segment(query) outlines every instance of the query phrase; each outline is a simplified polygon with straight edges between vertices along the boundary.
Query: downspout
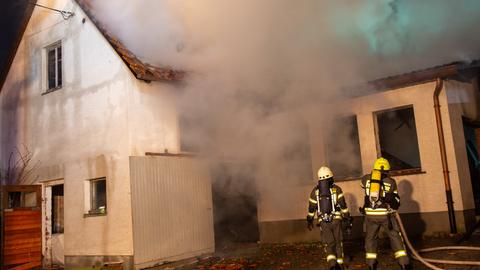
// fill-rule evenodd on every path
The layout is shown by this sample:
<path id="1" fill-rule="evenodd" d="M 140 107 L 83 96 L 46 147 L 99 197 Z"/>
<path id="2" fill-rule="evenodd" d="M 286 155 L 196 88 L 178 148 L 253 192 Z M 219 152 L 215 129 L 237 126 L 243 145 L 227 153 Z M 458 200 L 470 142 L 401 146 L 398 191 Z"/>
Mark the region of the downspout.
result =
<path id="1" fill-rule="evenodd" d="M 443 88 L 443 79 L 437 78 L 433 97 L 434 101 L 434 106 L 438 136 L 440 149 L 443 172 L 445 188 L 447 203 L 448 212 L 450 227 L 450 232 L 453 234 L 457 233 L 456 223 L 454 209 L 453 204 L 454 204 L 452 195 L 447 158 L 445 142 L 441 113 L 440 108 L 439 96 Z"/>

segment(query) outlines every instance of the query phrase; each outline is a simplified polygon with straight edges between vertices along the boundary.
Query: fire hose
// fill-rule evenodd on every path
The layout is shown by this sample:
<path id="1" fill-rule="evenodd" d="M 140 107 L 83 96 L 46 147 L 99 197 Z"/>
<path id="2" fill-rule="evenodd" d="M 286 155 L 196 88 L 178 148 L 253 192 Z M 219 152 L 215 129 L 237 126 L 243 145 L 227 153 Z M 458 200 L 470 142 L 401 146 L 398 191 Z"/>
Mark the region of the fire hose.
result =
<path id="1" fill-rule="evenodd" d="M 400 228 L 401 232 L 404 237 L 404 240 L 407 246 L 410 250 L 413 255 L 413 258 L 419 261 L 431 269 L 438 270 L 443 270 L 445 269 L 434 265 L 432 263 L 444 264 L 467 265 L 473 265 L 480 266 L 480 261 L 471 261 L 449 260 L 432 259 L 424 258 L 418 254 L 420 253 L 437 251 L 446 250 L 461 250 L 480 251 L 480 247 L 466 246 L 449 246 L 437 247 L 421 249 L 417 251 L 412 245 L 405 231 L 405 229 L 399 214 L 395 211 L 394 216 Z"/>

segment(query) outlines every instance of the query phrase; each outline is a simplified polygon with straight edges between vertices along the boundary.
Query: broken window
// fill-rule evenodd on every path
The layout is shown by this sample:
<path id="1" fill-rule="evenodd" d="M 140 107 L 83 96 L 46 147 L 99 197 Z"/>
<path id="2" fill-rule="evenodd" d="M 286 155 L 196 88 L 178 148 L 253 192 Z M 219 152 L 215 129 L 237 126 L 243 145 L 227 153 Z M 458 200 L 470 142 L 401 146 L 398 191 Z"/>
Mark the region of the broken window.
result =
<path id="1" fill-rule="evenodd" d="M 52 186 L 52 233 L 54 234 L 59 233 L 63 233 L 64 231 L 64 194 L 63 183 L 62 185 L 58 185 Z"/>
<path id="2" fill-rule="evenodd" d="M 341 179 L 356 178 L 362 176 L 362 165 L 361 158 L 359 137 L 357 119 L 355 115 L 351 116 L 334 119 L 330 126 L 329 133 L 327 136 L 326 152 L 328 163 L 334 174 L 336 180 Z"/>
<path id="3" fill-rule="evenodd" d="M 410 107 L 397 109 L 376 113 L 378 137 L 378 149 L 380 149 L 381 156 L 389 160 L 392 170 L 399 170 L 418 169 L 421 167 L 416 127 L 413 107 L 411 105 Z"/>
<path id="4" fill-rule="evenodd" d="M 47 58 L 47 91 L 50 91 L 61 88 L 62 84 L 62 47 L 60 42 L 57 43 L 46 48 Z"/>
<path id="5" fill-rule="evenodd" d="M 106 179 L 104 178 L 97 178 L 99 179 L 94 179 L 89 181 L 90 187 L 90 205 L 89 214 L 105 214 L 106 212 L 107 207 L 106 194 Z"/>

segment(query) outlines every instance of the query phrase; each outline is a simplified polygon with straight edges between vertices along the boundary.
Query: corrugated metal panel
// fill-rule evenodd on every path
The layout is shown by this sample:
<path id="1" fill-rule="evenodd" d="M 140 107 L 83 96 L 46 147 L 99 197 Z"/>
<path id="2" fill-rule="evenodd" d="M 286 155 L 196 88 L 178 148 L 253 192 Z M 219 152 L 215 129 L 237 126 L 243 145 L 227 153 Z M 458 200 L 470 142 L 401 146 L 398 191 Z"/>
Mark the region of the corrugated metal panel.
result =
<path id="1" fill-rule="evenodd" d="M 198 159 L 190 157 L 159 156 L 157 157 L 130 157 L 131 184 L 133 220 L 134 258 L 135 267 L 140 268 L 153 265 L 160 262 L 182 259 L 214 251 L 214 242 L 211 181 L 208 168 L 205 163 Z"/>

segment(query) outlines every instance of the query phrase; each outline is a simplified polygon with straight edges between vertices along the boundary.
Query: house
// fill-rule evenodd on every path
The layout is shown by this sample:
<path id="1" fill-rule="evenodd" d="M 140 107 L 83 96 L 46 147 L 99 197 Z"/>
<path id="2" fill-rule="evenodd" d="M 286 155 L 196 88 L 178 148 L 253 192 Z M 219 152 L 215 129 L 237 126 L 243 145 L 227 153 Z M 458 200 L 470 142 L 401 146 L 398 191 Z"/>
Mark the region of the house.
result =
<path id="1" fill-rule="evenodd" d="M 357 96 L 331 105 L 344 113 L 319 123 L 313 116 L 309 124 L 312 170 L 313 174 L 322 165 L 327 164 L 337 173 L 336 180 L 342 188 L 352 214 L 357 217 L 361 216 L 358 209 L 363 203 L 363 191 L 360 187 L 360 177 L 370 172 L 376 158 L 380 156 L 388 158 L 392 165 L 392 175 L 397 181 L 399 194 L 402 199 L 400 212 L 410 236 L 443 232 L 469 232 L 475 224 L 480 208 L 480 180 L 478 176 L 479 105 L 478 62 L 467 63 L 454 63 L 377 80 L 362 87 L 356 87 Z M 280 241 L 305 241 L 319 238 L 318 234 L 305 232 L 305 194 L 309 194 L 313 183 L 293 187 L 289 186 L 271 193 L 265 188 L 258 203 L 261 242 Z M 279 208 L 277 194 L 289 194 L 291 203 Z M 353 235 L 362 235 L 362 218 L 356 218 Z M 442 146 L 446 158 L 442 161 Z M 447 196 L 451 196 L 450 205 L 448 201 Z"/>
<path id="2" fill-rule="evenodd" d="M 8 166 L 10 154 L 25 145 L 37 164 L 34 173 L 18 182 L 9 182 L 5 190 L 5 223 L 16 214 L 32 216 L 32 226 L 18 229 L 14 220 L 4 231 L 5 236 L 24 230 L 33 230 L 35 244 L 24 248 L 24 257 L 11 255 L 4 244 L 4 265 L 15 265 L 43 261 L 44 266 L 59 264 L 69 268 L 122 262 L 124 269 L 139 269 L 174 260 L 178 260 L 213 252 L 222 228 L 215 213 L 215 205 L 230 207 L 211 179 L 216 179 L 249 178 L 244 175 L 226 172 L 231 165 L 217 171 L 211 170 L 204 160 L 182 151 L 180 117 L 177 100 L 184 72 L 150 65 L 132 53 L 96 18 L 89 0 L 45 0 L 49 7 L 75 13 L 64 18 L 57 13 L 41 7 L 35 7 L 27 24 L 0 93 L 1 157 L 3 167 Z M 383 155 L 391 160 L 402 200 L 401 212 L 409 231 L 415 234 L 451 231 L 450 221 L 454 213 L 456 230 L 463 232 L 471 228 L 480 209 L 478 194 L 479 184 L 477 168 L 478 156 L 476 141 L 478 124 L 478 63 L 456 63 L 378 80 L 357 89 L 358 96 L 330 105 L 343 108 L 344 114 L 320 124 L 313 113 L 308 124 L 306 165 L 313 178 L 319 165 L 328 164 L 336 171 L 353 214 L 358 217 L 363 198 L 358 176 L 369 172 L 376 157 Z M 249 212 L 242 217 L 240 211 L 226 211 L 236 215 L 238 229 L 249 227 L 253 235 L 248 241 L 275 242 L 311 240 L 320 237 L 305 228 L 306 200 L 313 182 L 279 186 L 274 191 L 251 179 L 258 198 L 247 197 Z M 448 211 L 446 195 L 451 192 L 454 212 Z M 361 220 L 357 217 L 355 234 L 361 234 Z M 440 114 L 436 114 L 434 93 L 438 95 Z M 35 260 L 27 256 L 32 252 L 39 253 Z M 439 141 L 439 122 L 444 138 Z M 442 163 L 442 146 L 447 154 Z M 332 128 L 327 134 L 325 124 Z M 244 201 L 245 196 L 239 195 L 239 201 Z"/>

